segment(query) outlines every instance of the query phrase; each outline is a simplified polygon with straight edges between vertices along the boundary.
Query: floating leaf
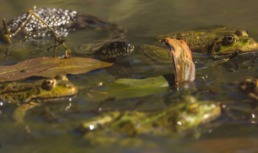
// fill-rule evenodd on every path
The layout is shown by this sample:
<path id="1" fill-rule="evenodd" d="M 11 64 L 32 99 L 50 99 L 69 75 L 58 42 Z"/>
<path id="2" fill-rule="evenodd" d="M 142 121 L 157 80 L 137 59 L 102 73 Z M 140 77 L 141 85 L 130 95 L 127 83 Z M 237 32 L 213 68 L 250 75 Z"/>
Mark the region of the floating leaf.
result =
<path id="1" fill-rule="evenodd" d="M 54 60 L 48 60 L 48 58 L 44 57 L 39 57 L 41 58 L 36 58 L 23 61 L 18 63 L 14 65 L 6 66 L 0 66 L 0 82 L 9 81 L 14 81 L 24 79 L 35 75 L 36 74 L 51 68 L 56 66 L 58 65 L 58 61 Z"/>
<path id="2" fill-rule="evenodd" d="M 94 59 L 88 58 L 77 57 L 74 57 L 65 59 L 55 58 L 49 58 L 47 59 L 51 62 L 52 60 L 57 61 L 58 61 L 59 64 L 45 71 L 43 71 L 40 73 L 36 74 L 37 76 L 52 77 L 56 76 L 58 74 L 79 74 L 84 73 L 97 69 L 108 67 L 114 65 L 111 63 L 105 62 Z"/>
<path id="3" fill-rule="evenodd" d="M 119 79 L 114 82 L 111 83 L 104 86 L 98 87 L 90 90 L 90 94 L 95 100 L 97 96 L 98 97 L 105 99 L 109 97 L 114 97 L 117 99 L 123 99 L 136 97 L 140 97 L 153 94 L 161 93 L 168 90 L 169 88 L 168 81 L 167 83 L 166 79 L 161 76 L 158 77 L 152 77 L 144 79 L 133 79 L 127 78 Z"/>
<path id="4" fill-rule="evenodd" d="M 136 79 L 124 78 L 118 79 L 114 82 L 117 84 L 125 85 L 132 88 L 153 88 L 168 87 L 168 84 L 166 80 L 161 76 L 157 77 L 151 77 L 144 79 Z"/>
<path id="5" fill-rule="evenodd" d="M 53 77 L 59 74 L 79 74 L 88 72 L 97 69 L 112 66 L 112 63 L 104 62 L 95 59 L 76 57 L 64 59 L 51 57 L 38 57 L 40 58 L 35 58 L 26 60 L 10 66 L 0 66 L 0 82 L 9 81 L 14 81 L 24 79 L 29 77 L 34 76 Z"/>

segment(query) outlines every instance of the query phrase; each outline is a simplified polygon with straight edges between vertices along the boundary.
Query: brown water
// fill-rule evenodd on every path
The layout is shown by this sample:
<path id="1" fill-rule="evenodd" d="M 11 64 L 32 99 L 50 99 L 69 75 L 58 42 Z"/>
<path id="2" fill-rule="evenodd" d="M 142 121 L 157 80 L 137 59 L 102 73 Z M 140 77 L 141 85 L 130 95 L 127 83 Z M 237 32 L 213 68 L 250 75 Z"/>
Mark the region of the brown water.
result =
<path id="1" fill-rule="evenodd" d="M 100 82 L 113 82 L 116 78 L 105 70 L 100 70 L 86 74 L 69 76 L 70 80 L 79 87 L 80 92 L 77 98 L 73 99 L 73 104 L 75 108 L 64 112 L 64 110 L 70 102 L 67 101 L 61 104 L 48 106 L 51 113 L 46 113 L 45 109 L 39 108 L 30 111 L 27 115 L 25 124 L 18 124 L 13 122 L 10 116 L 14 108 L 0 108 L 0 153 L 7 153 L 15 152 L 26 153 L 42 153 L 47 152 L 51 153 L 90 152 L 122 152 L 129 153 L 133 152 L 152 153 L 169 152 L 200 153 L 233 152 L 240 153 L 244 152 L 253 153 L 258 152 L 257 142 L 258 134 L 256 124 L 251 124 L 247 121 L 237 116 L 235 120 L 224 117 L 210 124 L 207 124 L 201 133 L 201 136 L 197 138 L 193 136 L 184 138 L 145 137 L 140 140 L 132 138 L 129 145 L 122 145 L 119 143 L 112 145 L 93 145 L 81 135 L 74 131 L 75 128 L 81 120 L 91 117 L 90 110 L 96 109 L 99 104 L 98 102 L 108 97 L 101 94 L 92 98 L 93 93 L 88 93 L 88 89 L 93 88 Z M 251 36 L 258 40 L 258 32 L 257 28 L 258 22 L 257 8 L 258 2 L 254 0 L 241 1 L 241 0 L 228 1 L 222 0 L 179 0 L 181 1 L 172 0 L 168 1 L 150 0 L 110 0 L 106 1 L 86 0 L 22 0 L 1 0 L 0 11 L 0 18 L 4 17 L 8 20 L 30 9 L 35 5 L 39 7 L 54 7 L 72 9 L 87 14 L 91 14 L 115 23 L 127 30 L 127 37 L 130 42 L 137 45 L 150 42 L 156 36 L 162 33 L 171 32 L 175 32 L 217 25 L 223 25 L 231 27 L 243 28 L 248 30 Z M 230 72 L 222 66 L 218 66 L 203 70 L 197 70 L 197 85 L 202 83 L 201 76 L 208 76 L 207 81 L 209 86 L 214 89 L 216 94 L 207 98 L 224 103 L 250 101 L 236 90 L 236 83 L 246 76 L 254 76 L 258 77 L 258 62 L 250 69 L 244 68 L 234 73 Z M 131 97 L 126 97 L 125 92 L 114 92 L 112 96 L 115 96 L 118 100 L 106 106 L 108 108 L 114 107 L 126 109 L 131 109 L 134 104 L 140 101 L 137 97 L 146 95 L 140 91 L 130 91 Z M 144 100 L 153 104 L 152 108 L 160 105 L 161 99 L 157 98 L 148 98 L 143 97 Z M 12 63 L 28 57 L 28 55 L 18 55 L 20 56 L 10 57 L 8 63 Z M 154 89 L 148 92 L 166 94 L 168 89 Z M 30 126 L 31 134 L 26 134 L 25 126 Z M 70 38 L 71 43 L 73 37 L 80 37 L 87 39 L 88 36 L 82 36 L 79 34 Z M 0 55 L 1 63 L 7 63 L 3 61 L 3 54 Z M 152 75 L 159 75 L 152 73 L 160 71 L 151 69 Z M 45 52 L 41 54 L 51 56 L 51 53 Z M 169 67 L 165 67 L 166 71 L 170 71 Z M 37 57 L 37 53 L 32 55 Z"/>

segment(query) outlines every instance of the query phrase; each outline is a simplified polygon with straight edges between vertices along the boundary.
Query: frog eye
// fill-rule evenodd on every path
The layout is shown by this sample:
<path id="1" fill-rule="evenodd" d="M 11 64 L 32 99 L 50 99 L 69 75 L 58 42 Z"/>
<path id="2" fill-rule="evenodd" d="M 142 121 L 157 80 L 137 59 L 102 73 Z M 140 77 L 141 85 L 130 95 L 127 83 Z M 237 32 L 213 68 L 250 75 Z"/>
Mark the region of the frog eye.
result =
<path id="1" fill-rule="evenodd" d="M 47 90 L 51 90 L 56 84 L 56 80 L 54 79 L 47 79 L 43 81 L 41 87 L 43 88 L 41 89 Z"/>
<path id="2" fill-rule="evenodd" d="M 188 105 L 187 108 L 187 112 L 189 113 L 193 113 L 194 114 L 198 113 L 199 109 L 199 106 L 201 106 L 197 103 L 192 103 Z"/>
<path id="3" fill-rule="evenodd" d="M 225 46 L 231 45 L 235 43 L 237 41 L 236 37 L 233 36 L 235 35 L 229 35 L 227 36 L 226 36 L 223 38 L 222 45 Z"/>

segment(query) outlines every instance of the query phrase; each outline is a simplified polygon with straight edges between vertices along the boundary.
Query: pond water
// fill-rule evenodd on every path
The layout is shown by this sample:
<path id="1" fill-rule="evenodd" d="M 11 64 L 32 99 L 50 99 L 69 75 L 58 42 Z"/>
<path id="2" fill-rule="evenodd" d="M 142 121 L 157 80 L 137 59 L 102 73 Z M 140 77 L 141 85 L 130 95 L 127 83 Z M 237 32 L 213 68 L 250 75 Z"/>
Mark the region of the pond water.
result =
<path id="1" fill-rule="evenodd" d="M 245 65 L 235 72 L 231 72 L 224 64 L 204 69 L 197 69 L 196 87 L 201 87 L 204 83 L 211 92 L 202 95 L 201 99 L 208 99 L 218 102 L 228 104 L 229 107 L 246 109 L 251 112 L 233 112 L 233 116 L 222 114 L 220 118 L 197 129 L 188 136 L 166 137 L 160 137 L 149 135 L 138 138 L 124 138 L 113 144 L 92 144 L 80 133 L 75 130 L 79 123 L 83 120 L 91 118 L 101 102 L 109 101 L 100 106 L 105 110 L 115 109 L 132 110 L 138 102 L 143 103 L 138 109 L 149 110 L 163 108 L 165 104 L 163 103 L 164 95 L 173 94 L 167 87 L 146 89 L 129 89 L 119 86 L 110 92 L 104 88 L 99 90 L 99 84 L 110 84 L 120 77 L 124 77 L 142 78 L 170 73 L 171 69 L 170 63 L 155 65 L 142 65 L 133 69 L 133 74 L 125 68 L 121 69 L 112 68 L 94 71 L 86 74 L 68 76 L 71 82 L 79 88 L 79 95 L 71 100 L 67 100 L 59 104 L 49 105 L 31 110 L 27 113 L 24 124 L 19 124 L 13 121 L 11 117 L 14 107 L 0 106 L 0 153 L 7 153 L 15 152 L 26 153 L 60 152 L 64 153 L 77 152 L 122 152 L 126 153 L 137 152 L 145 153 L 178 152 L 188 153 L 245 152 L 251 153 L 258 152 L 258 136 L 256 119 L 257 109 L 250 109 L 252 100 L 248 98 L 238 91 L 237 84 L 247 76 L 258 77 L 258 60 L 250 65 Z M 143 44 L 152 43 L 157 35 L 172 32 L 177 32 L 215 26 L 225 26 L 235 28 L 247 29 L 251 37 L 258 40 L 258 32 L 257 28 L 258 22 L 257 8 L 258 2 L 254 0 L 243 1 L 239 0 L 230 1 L 218 0 L 173 0 L 167 1 L 151 0 L 98 0 L 44 0 L 1 0 L 0 13 L 0 18 L 4 17 L 9 20 L 22 13 L 27 11 L 35 6 L 40 7 L 53 7 L 71 9 L 86 14 L 90 14 L 117 24 L 127 32 L 126 37 L 135 46 Z M 17 51 L 11 54 L 7 59 L 4 55 L 4 50 L 0 50 L 0 65 L 12 64 L 28 58 L 43 56 L 52 56 L 52 53 L 47 51 L 35 52 L 33 47 L 32 52 L 21 53 Z M 73 46 L 77 43 L 88 42 L 102 37 L 102 33 L 97 33 L 96 37 L 89 31 L 76 33 L 67 38 L 67 44 Z M 253 114 L 252 124 L 247 118 Z M 68 111 L 64 111 L 69 105 L 73 105 Z M 122 72 L 121 76 L 115 72 Z"/>

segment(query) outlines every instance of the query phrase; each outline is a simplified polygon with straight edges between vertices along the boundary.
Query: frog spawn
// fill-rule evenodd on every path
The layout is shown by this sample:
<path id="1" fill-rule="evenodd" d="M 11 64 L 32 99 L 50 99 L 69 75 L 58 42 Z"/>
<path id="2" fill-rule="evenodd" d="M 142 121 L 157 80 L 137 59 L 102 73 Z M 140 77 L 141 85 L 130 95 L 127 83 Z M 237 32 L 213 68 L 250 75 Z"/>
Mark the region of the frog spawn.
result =
<path id="1" fill-rule="evenodd" d="M 71 49 L 64 43 L 66 38 L 70 32 L 80 29 L 90 28 L 94 28 L 112 31 L 111 36 L 113 38 L 120 38 L 124 37 L 125 31 L 119 28 L 114 24 L 107 22 L 90 15 L 81 14 L 76 11 L 57 8 L 40 8 L 34 7 L 33 9 L 11 20 L 7 25 L 3 19 L 4 27 L 2 33 L 4 41 L 11 45 L 13 40 L 22 40 L 35 42 L 40 44 L 46 44 L 45 40 L 54 39 L 54 45 L 47 48 L 47 50 L 54 49 L 54 55 L 55 57 L 56 47 L 62 45 L 65 49 L 65 57 L 71 57 Z M 96 51 L 96 55 L 103 59 L 110 58 L 114 58 L 122 56 L 126 56 L 130 54 L 133 50 L 133 45 L 126 42 L 127 45 L 122 44 L 122 41 L 112 42 L 105 44 L 100 48 Z M 114 45 L 119 44 L 116 46 Z M 115 32 L 115 34 L 112 33 Z"/>
<path id="2" fill-rule="evenodd" d="M 14 37 L 22 27 L 22 32 L 24 36 L 24 39 L 41 39 L 47 37 L 53 37 L 53 33 L 47 26 L 47 25 L 52 28 L 54 28 L 54 31 L 58 37 L 66 37 L 69 33 L 69 31 L 74 31 L 75 27 L 68 25 L 73 25 L 75 20 L 76 20 L 77 13 L 76 11 L 59 9 L 55 8 L 46 8 L 46 9 L 34 7 L 33 12 L 45 22 L 46 23 L 44 23 L 29 12 L 27 12 L 15 18 L 11 21 L 8 24 L 8 30 L 11 32 L 10 37 Z"/>

